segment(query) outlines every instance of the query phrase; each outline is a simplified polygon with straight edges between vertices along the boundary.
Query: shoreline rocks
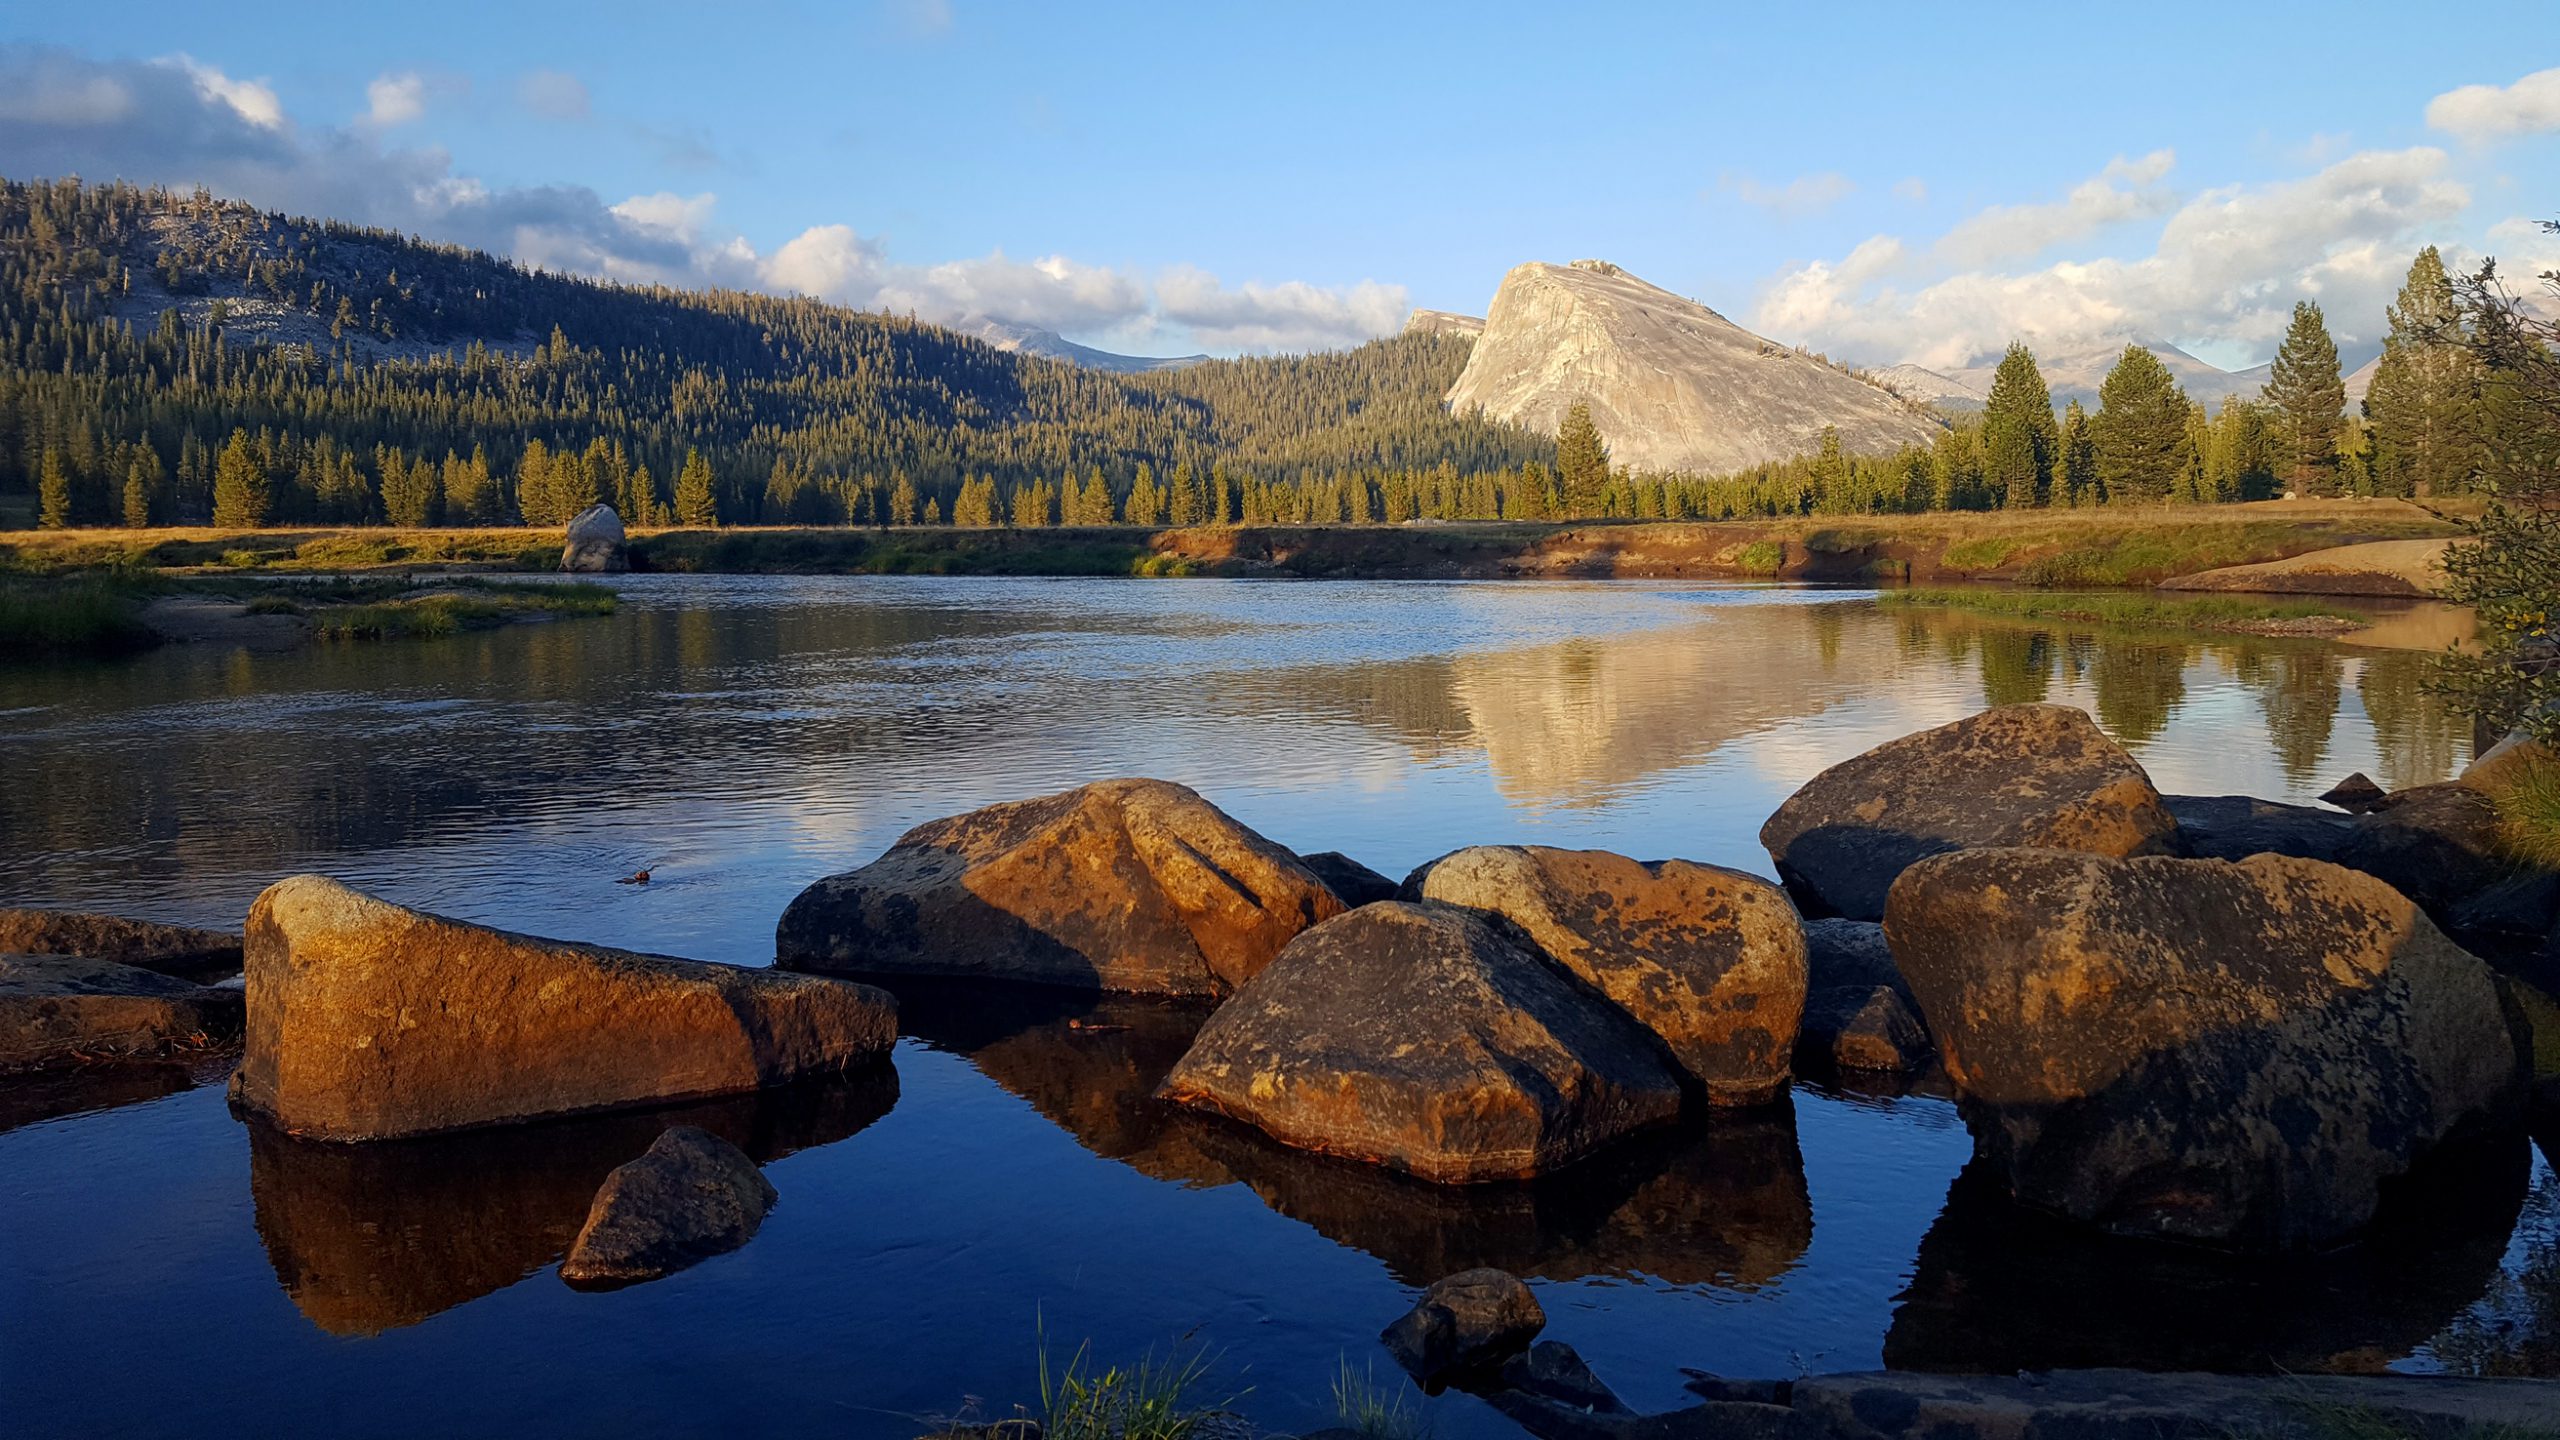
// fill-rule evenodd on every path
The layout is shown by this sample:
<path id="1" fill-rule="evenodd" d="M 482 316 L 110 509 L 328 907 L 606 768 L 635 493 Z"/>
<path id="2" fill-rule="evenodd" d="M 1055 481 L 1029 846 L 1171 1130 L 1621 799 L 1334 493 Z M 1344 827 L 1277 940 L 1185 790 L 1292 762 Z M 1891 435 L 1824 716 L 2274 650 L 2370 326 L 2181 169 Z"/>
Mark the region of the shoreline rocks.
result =
<path id="1" fill-rule="evenodd" d="M 1605 851 L 1483 845 L 1457 851 L 1421 867 L 1404 884 L 1409 896 L 1494 913 L 1518 928 L 1549 960 L 1597 992 L 1660 1041 L 1670 1058 L 1714 1105 L 1763 1104 L 1786 1089 L 1806 994 L 1806 939 L 1795 909 L 1778 886 L 1741 872 L 1680 860 L 1641 862 Z"/>
<path id="2" fill-rule="evenodd" d="M 559 1269 L 564 1280 L 582 1288 L 608 1288 L 655 1279 L 742 1246 L 754 1236 L 778 1195 L 772 1185 L 738 1146 L 695 1126 L 681 1125 L 664 1130 L 642 1156 L 613 1170 L 596 1193 L 589 1214 Z"/>
<path id="3" fill-rule="evenodd" d="M 1380 1339 L 1404 1369 L 1434 1394 L 1455 1379 L 1487 1376 L 1527 1350 L 1547 1323 L 1545 1313 L 1531 1290 L 1517 1278 L 1499 1269 L 1477 1268 L 1446 1277 L 1427 1287 L 1413 1309 L 1383 1330 Z"/>
<path id="4" fill-rule="evenodd" d="M 1159 780 L 1102 781 L 1056 795 L 992 806 L 916 827 L 870 865 L 817 881 L 793 900 L 777 926 L 777 966 L 789 970 L 855 975 L 950 975 L 1141 993 L 1213 996 L 1227 994 L 1259 972 L 1294 936 L 1346 909 L 1344 901 L 1290 852 L 1236 822 L 1188 788 Z"/>
<path id="5" fill-rule="evenodd" d="M 1837 1073 L 1906 1076 L 1928 1069 L 1936 1060 L 1936 1047 L 1909 986 L 1895 962 L 1881 924 L 1832 918 L 1805 923 L 1809 978 L 1804 1018 L 1797 1045 L 1799 1063 Z"/>
<path id="6" fill-rule="evenodd" d="M 1760 837 L 1789 893 L 1808 918 L 1883 919 L 1887 889 L 1906 866 L 1932 855 L 1969 848 L 2039 846 L 2112 856 L 2165 853 L 2175 844 L 2176 823 L 2144 770 L 2082 711 L 2058 705 L 2024 704 L 1999 707 L 1881 745 L 1820 773 L 1789 797 L 1764 825 Z"/>
<path id="7" fill-rule="evenodd" d="M 242 996 L 239 990 L 204 986 L 135 966 L 75 956 L 0 954 L 0 1072 L 36 1069 L 93 1059 L 136 1058 L 237 1040 L 242 1028 Z"/>
<path id="8" fill-rule="evenodd" d="M 241 1104 L 299 1135 L 340 1140 L 372 1140 L 757 1089 L 877 1061 L 895 1043 L 895 1002 L 884 992 L 848 982 L 635 953 L 499 931 L 394 905 L 308 874 L 272 885 L 252 906 L 247 929 L 247 1036 L 235 1093 Z"/>
<path id="9" fill-rule="evenodd" d="M 1160 1089 L 1163 1097 L 1240 1120 L 1289 1145 L 1387 1165 L 1442 1184 L 1522 1178 L 1552 1171 L 1629 1133 L 1675 1121 L 1681 1108 L 1681 1086 L 1648 1033 L 1561 973 L 1513 933 L 1475 911 L 1438 903 L 1393 901 L 1362 907 L 1303 934 L 1210 1017 Z"/>
<path id="10" fill-rule="evenodd" d="M 558 568 L 562 573 L 625 573 L 629 568 L 624 527 L 617 512 L 610 505 L 596 504 L 580 512 L 567 523 L 562 555 Z"/>
<path id="11" fill-rule="evenodd" d="M 2374 1216 L 2383 1189 L 2443 1145 L 2510 1126 L 2521 1117 L 2523 1070 L 2510 1020 L 2488 967 L 2454 946 L 2414 903 L 2370 875 L 2272 854 L 2241 860 L 2119 859 L 2049 850 L 1964 851 L 1920 861 L 1895 882 L 1884 930 L 1939 1045 L 1978 1151 L 2021 1201 L 2114 1232 L 2260 1250 L 2313 1250 L 2353 1238 Z"/>
<path id="12" fill-rule="evenodd" d="M 243 961 L 242 935 L 95 913 L 43 908 L 0 908 L 0 954 L 73 956 L 116 963 L 189 979 L 212 979 L 238 972 Z"/>

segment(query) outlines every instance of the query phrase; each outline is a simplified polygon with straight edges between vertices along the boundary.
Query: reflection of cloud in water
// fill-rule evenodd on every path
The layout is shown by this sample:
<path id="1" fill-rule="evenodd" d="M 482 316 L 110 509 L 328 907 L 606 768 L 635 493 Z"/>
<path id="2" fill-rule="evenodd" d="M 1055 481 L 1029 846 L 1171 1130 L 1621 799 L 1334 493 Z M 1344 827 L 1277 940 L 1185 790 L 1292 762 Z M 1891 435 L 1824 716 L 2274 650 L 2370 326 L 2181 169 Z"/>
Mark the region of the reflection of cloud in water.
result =
<path id="1" fill-rule="evenodd" d="M 1206 1016 L 1198 1009 L 1123 997 L 1096 998 L 900 985 L 902 1029 L 957 1053 L 1096 1153 L 1156 1178 L 1197 1186 L 1245 1185 L 1275 1211 L 1379 1259 L 1404 1282 L 1421 1285 L 1458 1270 L 1484 1265 L 1557 1280 L 1645 1275 L 1673 1284 L 1751 1290 L 1782 1277 L 1801 1260 L 1812 1238 L 1813 1216 L 1790 1106 L 1716 1118 L 1710 1126 L 1618 1145 L 1547 1180 L 1522 1184 L 1434 1187 L 1364 1165 L 1327 1159 L 1280 1146 L 1247 1129 L 1158 1101 L 1153 1093 Z"/>

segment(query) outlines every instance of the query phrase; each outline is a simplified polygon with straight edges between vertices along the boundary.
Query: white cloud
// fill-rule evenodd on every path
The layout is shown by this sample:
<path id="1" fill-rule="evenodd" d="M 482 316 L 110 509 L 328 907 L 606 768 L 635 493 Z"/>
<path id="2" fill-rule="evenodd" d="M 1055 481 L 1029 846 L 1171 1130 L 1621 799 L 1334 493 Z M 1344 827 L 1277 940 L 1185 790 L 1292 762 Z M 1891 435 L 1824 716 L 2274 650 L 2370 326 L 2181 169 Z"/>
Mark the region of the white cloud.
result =
<path id="1" fill-rule="evenodd" d="M 367 88 L 368 109 L 365 118 L 366 123 L 378 129 L 386 129 L 414 122 L 426 113 L 427 82 L 414 71 L 400 74 L 385 74 L 372 81 Z"/>
<path id="2" fill-rule="evenodd" d="M 1784 219 L 1820 213 L 1854 192 L 1856 186 L 1845 175 L 1827 171 L 1802 175 L 1781 185 L 1770 186 L 1748 175 L 1726 174 L 1718 184 L 1745 202 Z"/>
<path id="3" fill-rule="evenodd" d="M 200 94 L 211 100 L 218 100 L 242 119 L 262 129 L 277 130 L 284 127 L 284 114 L 277 94 L 263 81 L 235 80 L 216 68 L 181 54 L 170 57 L 166 63 L 174 64 L 191 78 Z"/>
<path id="4" fill-rule="evenodd" d="M 2532 73 L 2505 87 L 2483 84 L 2463 86 L 2435 97 L 2425 109 L 2428 126 L 2474 142 L 2483 142 L 2509 136 L 2560 131 L 2560 66 Z"/>
<path id="5" fill-rule="evenodd" d="M 2150 255 L 2060 262 L 2034 270 L 2006 271 L 1978 266 L 1949 273 L 1943 240 L 1924 265 L 1895 237 L 1875 237 L 1838 262 L 1810 262 L 1780 274 L 1764 290 L 1754 317 L 1764 331 L 1867 364 L 1909 360 L 1938 369 L 1958 368 L 1997 353 L 2012 338 L 2066 353 L 2142 337 L 2264 350 L 2280 335 L 2295 299 L 2318 299 L 2341 338 L 2371 338 L 2415 248 L 2469 208 L 2469 189 L 2447 177 L 2444 151 L 2421 148 L 2355 154 L 2304 178 L 2268 184 L 2222 187 L 2196 196 L 2168 216 Z M 2114 178 L 2138 187 L 2150 165 L 2133 163 Z"/>
<path id="6" fill-rule="evenodd" d="M 1896 197 L 1915 203 L 1925 203 L 1928 197 L 1928 186 L 1924 180 L 1915 176 L 1898 181 L 1892 188 L 1892 192 Z"/>
<path id="7" fill-rule="evenodd" d="M 1954 227 L 1937 242 L 1937 253 L 1952 263 L 1968 265 L 2037 254 L 2057 244 L 2086 236 L 2113 223 L 2165 213 L 2175 202 L 2175 196 L 2160 184 L 2175 164 L 2174 152 L 2163 148 L 2134 161 L 2119 157 L 2057 202 L 1989 207 Z"/>
<path id="8" fill-rule="evenodd" d="M 525 108 L 542 117 L 563 121 L 575 121 L 587 118 L 591 110 L 591 97 L 585 84 L 575 76 L 560 71 L 543 69 L 530 72 L 520 78 L 517 87 L 518 100 Z"/>
<path id="9" fill-rule="evenodd" d="M 981 316 L 1074 333 L 1221 349 L 1299 349 L 1353 343 L 1396 330 L 1407 308 L 1404 289 L 1368 282 L 1338 290 L 1297 282 L 1226 287 L 1204 272 L 1178 268 L 1157 279 L 1056 255 L 1022 261 L 1001 253 L 925 265 L 894 263 L 882 242 L 841 224 L 814 226 L 765 255 L 719 222 L 715 194 L 658 192 L 608 203 L 589 188 L 572 185 L 494 187 L 456 170 L 443 150 L 385 144 L 380 96 L 364 120 L 342 129 L 296 129 L 266 86 L 239 82 L 192 61 L 102 63 L 51 48 L 0 43 L 0 153 L 17 176 L 109 175 L 181 188 L 198 184 L 270 209 L 381 226 L 508 255 L 526 265 L 643 283 L 704 284 L 801 294 L 948 323 Z"/>

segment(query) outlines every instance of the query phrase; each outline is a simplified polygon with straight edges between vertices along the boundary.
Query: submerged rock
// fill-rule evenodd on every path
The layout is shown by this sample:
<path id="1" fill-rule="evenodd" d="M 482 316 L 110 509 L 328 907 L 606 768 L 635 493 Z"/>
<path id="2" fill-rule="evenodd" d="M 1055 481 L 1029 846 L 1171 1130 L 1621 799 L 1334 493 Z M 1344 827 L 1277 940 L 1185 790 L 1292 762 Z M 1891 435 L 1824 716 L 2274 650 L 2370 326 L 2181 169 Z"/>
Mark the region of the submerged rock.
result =
<path id="1" fill-rule="evenodd" d="M 1566 1164 L 1625 1134 L 1677 1119 L 1681 1087 L 1649 1036 L 1625 1016 L 1478 912 L 1436 903 L 1382 902 L 1342 915 L 1306 933 L 1213 1014 L 1163 1084 L 1166 1097 L 1245 1121 L 1286 1144 L 1389 1165 L 1437 1182 L 1465 1182 L 1530 1176 Z"/>
<path id="2" fill-rule="evenodd" d="M 2367 775 L 2360 771 L 2352 773 L 2318 797 L 2322 802 L 2351 813 L 2363 813 L 2386 797 L 2387 792 Z"/>
<path id="3" fill-rule="evenodd" d="M 2037 846 L 2111 856 L 2163 853 L 2173 844 L 2175 823 L 2141 765 L 2104 735 L 2086 713 L 2067 706 L 2029 704 L 2000 707 L 1880 746 L 1817 775 L 1787 800 L 1762 828 L 1761 837 L 1789 891 L 1808 915 L 1881 920 L 1888 888 L 1905 867 L 1927 856 L 1969 848 Z"/>
<path id="4" fill-rule="evenodd" d="M 879 990 L 842 981 L 628 952 L 503 932 L 393 905 L 308 874 L 272 885 L 251 907 L 247 936 L 247 1045 L 236 1093 L 241 1103 L 299 1134 L 345 1141 L 413 1135 L 619 1106 L 751 1090 L 879 1059 L 895 1041 L 895 1001 Z"/>
<path id="5" fill-rule="evenodd" d="M 73 956 L 0 954 L 0 1071 L 34 1068 L 92 1058 L 145 1056 L 201 1044 L 226 1043 L 239 1037 L 243 999 L 237 990 L 208 987 L 133 966 Z"/>
<path id="6" fill-rule="evenodd" d="M 563 1279 L 590 1288 L 652 1280 L 741 1246 L 756 1233 L 778 1193 L 738 1146 L 694 1126 L 676 1126 L 662 1132 L 644 1155 L 615 1169 L 597 1191 L 587 1218 L 561 1267 Z"/>
<path id="7" fill-rule="evenodd" d="M 578 513 L 568 522 L 559 571 L 566 573 L 622 573 L 629 569 L 624 526 L 616 511 L 608 505 L 596 504 Z"/>
<path id="8" fill-rule="evenodd" d="M 1382 1331 L 1381 1340 L 1401 1365 L 1427 1388 L 1436 1391 L 1454 1379 L 1491 1375 L 1507 1361 L 1527 1350 L 1546 1322 L 1542 1307 L 1526 1285 L 1506 1272 L 1487 1268 L 1467 1271 L 1441 1279 L 1427 1288 L 1412 1310 Z"/>
<path id="9" fill-rule="evenodd" d="M 1894 961 L 1881 924 L 1832 918 L 1805 923 L 1809 974 L 1806 1008 L 1797 1047 L 1799 1062 L 1822 1070 L 1879 1075 L 1907 1075 L 1927 1068 L 1935 1059 L 1935 1047 L 1907 984 Z"/>
<path id="10" fill-rule="evenodd" d="M 992 806 L 911 829 L 871 865 L 817 881 L 791 902 L 777 929 L 777 964 L 786 969 L 848 974 L 973 976 L 1142 993 L 1223 995 L 1259 972 L 1296 934 L 1344 910 L 1346 904 L 1291 853 L 1235 821 L 1186 787 L 1150 779 L 1103 781 L 1057 795 Z"/>
<path id="11" fill-rule="evenodd" d="M 2242 861 L 2107 858 L 2047 850 L 1972 850 L 1915 864 L 1894 887 L 1885 930 L 1934 1033 L 1980 1154 L 2022 1201 L 2110 1231 L 2256 1249 L 2307 1251 L 2348 1239 L 2373 1218 L 2383 1188 L 2444 1143 L 2513 1122 L 2521 1099 L 2520 1056 L 2491 973 L 2389 886 L 2339 867 L 2265 854 Z"/>
<path id="12" fill-rule="evenodd" d="M 1785 1090 L 1806 991 L 1805 934 L 1794 909 L 1778 886 L 1739 872 L 1682 860 L 1641 862 L 1608 852 L 1487 845 L 1454 852 L 1416 871 L 1405 887 L 1419 898 L 1495 913 L 1518 927 L 1548 958 L 1602 994 L 1655 1037 L 1681 1069 L 1717 1104 L 1760 1103 Z"/>
<path id="13" fill-rule="evenodd" d="M 1397 882 L 1340 852 L 1326 851 L 1300 856 L 1301 863 L 1321 880 L 1350 908 L 1397 897 Z"/>
<path id="14" fill-rule="evenodd" d="M 236 934 L 93 913 L 37 908 L 0 908 L 0 954 L 80 956 L 198 980 L 236 973 L 242 962 L 242 936 Z"/>

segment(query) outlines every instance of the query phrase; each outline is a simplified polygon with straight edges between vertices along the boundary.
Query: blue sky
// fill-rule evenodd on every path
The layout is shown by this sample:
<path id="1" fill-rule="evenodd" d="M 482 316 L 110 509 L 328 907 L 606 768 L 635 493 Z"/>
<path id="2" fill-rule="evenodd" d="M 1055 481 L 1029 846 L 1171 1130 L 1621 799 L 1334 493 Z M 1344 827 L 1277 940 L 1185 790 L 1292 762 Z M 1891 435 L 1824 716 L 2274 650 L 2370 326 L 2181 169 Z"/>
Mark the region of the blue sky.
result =
<path id="1" fill-rule="evenodd" d="M 2263 359 L 2295 297 L 2321 298 L 2350 346 L 2378 337 L 2381 306 L 2418 243 L 2548 266 L 2560 250 L 2521 222 L 2560 213 L 2560 18 L 2551 2 L 2467 5 L 2460 29 L 2429 34 L 2413 6 L 2150 5 L 2137 12 L 1994 6 L 1002 5 L 975 0 L 892 0 L 827 7 L 175 4 L 21 6 L 0 56 L 0 172 L 199 182 L 278 208 L 327 211 L 599 274 L 804 291 L 951 320 L 984 312 L 1134 351 L 1298 349 L 1379 334 L 1415 305 L 1481 313 L 1507 267 L 1599 255 L 1777 336 L 1867 363 L 1963 364 L 2015 333 L 2059 351 L 2140 335 L 2177 341 L 2229 366 Z"/>

